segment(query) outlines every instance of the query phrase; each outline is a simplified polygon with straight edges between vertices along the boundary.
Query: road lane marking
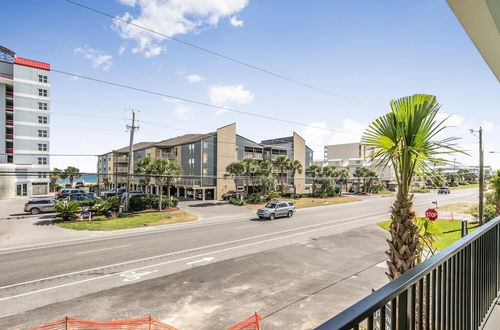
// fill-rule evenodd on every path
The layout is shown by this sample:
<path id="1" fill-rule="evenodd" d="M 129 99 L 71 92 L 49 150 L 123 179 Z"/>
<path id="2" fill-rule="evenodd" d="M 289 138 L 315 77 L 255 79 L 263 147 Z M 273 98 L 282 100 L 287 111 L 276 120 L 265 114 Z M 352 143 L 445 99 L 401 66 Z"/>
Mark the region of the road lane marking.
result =
<path id="1" fill-rule="evenodd" d="M 52 243 L 28 245 L 5 248 L 0 248 L 0 255 L 27 251 L 40 249 L 85 243 L 92 243 L 107 240 L 131 237 L 180 230 L 210 226 L 214 225 L 249 221 L 246 217 L 236 218 L 241 220 L 235 220 L 215 222 L 207 223 L 203 224 L 189 223 L 184 226 L 180 226 L 175 228 L 170 228 L 160 229 L 157 227 L 141 228 L 141 232 L 132 233 L 120 235 L 112 235 L 95 239 L 88 239 L 84 238 L 71 240 L 64 240 L 51 244 Z M 341 207 L 348 206 L 354 203 L 358 203 L 365 202 L 369 203 L 377 200 L 374 199 L 370 200 L 366 200 L 355 202 L 328 205 L 322 207 Z M 307 213 L 313 211 L 319 211 L 315 207 L 300 209 L 300 213 Z M 440 201 L 456 200 L 457 196 L 451 196 L 448 198 L 444 198 Z M 469 197 L 477 194 L 475 193 L 476 192 L 457 197 L 462 198 Z M 430 204 L 430 201 L 425 203 L 415 204 L 414 207 L 418 207 Z"/>
<path id="2" fill-rule="evenodd" d="M 122 246 L 118 246 L 106 248 L 92 250 L 80 252 L 76 253 L 76 255 L 90 254 L 93 253 L 105 251 L 116 249 L 125 248 L 125 247 L 129 247 L 131 245 L 120 245 Z"/>
<path id="3" fill-rule="evenodd" d="M 238 230 L 236 229 L 241 229 L 255 227 L 254 225 L 247 225 L 249 226 L 243 226 L 237 227 L 234 229 Z"/>
<path id="4" fill-rule="evenodd" d="M 137 271 L 145 269 L 157 267 L 181 261 L 183 261 L 195 258 L 203 257 L 207 255 L 225 252 L 237 249 L 251 246 L 286 238 L 302 235 L 306 233 L 312 232 L 324 229 L 326 229 L 323 227 L 300 232 L 284 236 L 277 237 L 255 242 L 245 244 L 237 246 L 196 255 L 197 256 L 186 257 L 178 259 L 141 267 L 129 270 L 127 271 Z M 0 298 L 0 301 L 3 301 L 15 298 L 26 296 L 33 294 L 51 290 L 72 285 L 94 280 L 106 278 L 118 274 L 109 274 L 85 280 L 73 282 L 65 284 L 47 288 L 24 293 L 8 297 Z M 326 228 L 340 226 L 345 225 L 344 223 L 335 223 L 325 227 Z M 360 219 L 352 222 L 357 222 L 366 221 L 365 219 Z"/>
<path id="5" fill-rule="evenodd" d="M 189 265 L 202 262 L 209 262 L 216 258 L 214 257 L 208 257 L 198 260 L 196 260 L 191 262 L 187 262 L 186 265 Z"/>
<path id="6" fill-rule="evenodd" d="M 151 270 L 153 271 L 138 272 L 140 273 L 133 271 L 126 271 L 121 273 L 120 276 L 120 277 L 124 277 L 123 281 L 126 282 L 135 281 L 140 279 L 141 277 L 149 275 L 158 271 L 159 270 Z"/>
<path id="7" fill-rule="evenodd" d="M 341 219 L 300 227 L 275 232 L 252 236 L 248 237 L 204 246 L 180 251 L 173 252 L 155 256 L 138 259 L 104 266 L 72 272 L 39 279 L 0 287 L 0 290 L 17 286 L 48 280 L 89 272 L 119 266 L 161 258 L 175 255 L 188 253 L 206 249 L 254 239 L 296 231 L 309 228 L 322 226 L 334 223 L 349 221 L 355 219 L 368 217 L 366 215 L 365 215 Z M 390 212 L 381 212 L 372 214 L 369 216 L 383 215 Z"/>

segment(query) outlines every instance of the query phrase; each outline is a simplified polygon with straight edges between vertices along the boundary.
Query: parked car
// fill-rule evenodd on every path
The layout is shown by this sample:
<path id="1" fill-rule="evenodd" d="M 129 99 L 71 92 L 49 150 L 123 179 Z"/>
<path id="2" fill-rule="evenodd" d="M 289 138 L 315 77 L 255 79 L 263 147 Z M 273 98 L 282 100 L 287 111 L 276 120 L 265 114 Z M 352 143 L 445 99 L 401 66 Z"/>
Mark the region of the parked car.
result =
<path id="1" fill-rule="evenodd" d="M 267 204 L 264 208 L 260 208 L 257 212 L 257 216 L 261 219 L 266 218 L 273 220 L 278 217 L 287 217 L 291 218 L 296 212 L 295 207 L 293 202 L 280 201 L 278 202 L 271 202 Z"/>
<path id="2" fill-rule="evenodd" d="M 66 198 L 71 194 L 85 194 L 86 192 L 80 189 L 62 189 L 56 194 L 56 198 L 58 199 L 62 199 Z"/>
<path id="3" fill-rule="evenodd" d="M 75 184 L 75 188 L 80 188 L 85 186 L 84 182 L 83 182 L 79 181 L 81 182 L 76 182 Z"/>
<path id="4" fill-rule="evenodd" d="M 86 193 L 75 193 L 67 196 L 66 199 L 71 200 L 82 201 L 86 199 L 87 199 Z"/>
<path id="5" fill-rule="evenodd" d="M 450 194 L 450 192 L 449 188 L 445 187 L 440 187 L 438 190 L 438 194 Z"/>
<path id="6" fill-rule="evenodd" d="M 86 199 L 96 199 L 98 198 L 95 193 L 91 192 L 87 192 L 89 193 L 86 193 Z"/>
<path id="7" fill-rule="evenodd" d="M 63 186 L 66 188 L 72 188 L 72 185 L 69 183 L 67 183 Z"/>
<path id="8" fill-rule="evenodd" d="M 28 201 L 24 206 L 24 212 L 28 212 L 34 215 L 43 212 L 53 212 L 55 211 L 54 207 L 56 203 L 56 200 L 52 198 L 43 198 L 45 199 L 40 199 L 32 200 Z"/>
<path id="9" fill-rule="evenodd" d="M 238 191 L 238 195 L 236 192 L 237 191 L 228 191 L 228 192 L 222 195 L 222 199 L 225 200 L 229 200 L 237 198 L 240 198 L 242 195 L 244 199 L 246 197 L 244 191 Z"/>
<path id="10" fill-rule="evenodd" d="M 109 191 L 104 191 L 100 193 L 100 197 L 105 198 L 114 197 L 116 196 L 121 198 L 124 193 L 126 192 L 126 188 L 118 188 L 118 192 L 114 189 L 108 190 Z"/>

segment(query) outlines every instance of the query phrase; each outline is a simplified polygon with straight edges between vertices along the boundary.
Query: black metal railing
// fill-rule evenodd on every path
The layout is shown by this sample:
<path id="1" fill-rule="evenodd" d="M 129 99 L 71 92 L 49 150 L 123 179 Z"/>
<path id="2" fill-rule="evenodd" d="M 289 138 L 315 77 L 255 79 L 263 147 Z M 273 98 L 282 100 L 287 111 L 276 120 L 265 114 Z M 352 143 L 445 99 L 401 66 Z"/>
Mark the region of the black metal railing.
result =
<path id="1" fill-rule="evenodd" d="M 499 293 L 500 285 L 500 217 L 497 217 L 436 255 L 417 266 L 342 312 L 317 328 L 321 330 L 332 329 L 400 329 L 477 329 L 482 326 Z"/>

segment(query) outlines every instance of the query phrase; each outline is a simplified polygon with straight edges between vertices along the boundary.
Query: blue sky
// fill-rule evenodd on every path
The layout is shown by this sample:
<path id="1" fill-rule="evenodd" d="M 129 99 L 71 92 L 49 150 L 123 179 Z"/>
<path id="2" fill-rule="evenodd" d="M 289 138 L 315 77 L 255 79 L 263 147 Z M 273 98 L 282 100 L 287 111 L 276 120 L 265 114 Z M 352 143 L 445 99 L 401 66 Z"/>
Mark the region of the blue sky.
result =
<path id="1" fill-rule="evenodd" d="M 315 150 L 315 159 L 321 159 L 323 144 L 355 142 L 369 123 L 387 111 L 389 100 L 415 93 L 434 93 L 442 105 L 441 112 L 451 115 L 449 134 L 463 137 L 461 144 L 470 151 L 471 157 L 458 155 L 457 162 L 476 164 L 477 139 L 468 133 L 469 128 L 485 127 L 485 151 L 500 150 L 500 120 L 497 115 L 500 104 L 499 84 L 444 1 L 334 1 L 204 0 L 115 0 L 101 1 L 79 0 L 84 4 L 120 17 L 127 18 L 178 38 L 321 88 L 356 102 L 312 90 L 221 59 L 169 40 L 160 40 L 131 27 L 119 27 L 110 19 L 59 0 L 45 1 L 22 0 L 2 3 L 4 15 L 0 23 L 2 33 L 0 44 L 15 51 L 19 56 L 50 63 L 56 69 L 136 86 L 164 93 L 327 128 L 321 129 L 271 121 L 171 100 L 52 73 L 51 153 L 100 154 L 129 143 L 125 127 L 131 108 L 138 109 L 139 129 L 135 141 L 154 141 L 188 133 L 204 133 L 237 121 L 238 133 L 255 140 L 290 135 L 293 130 L 304 136 L 309 146 Z M 96 158 L 92 157 L 52 157 L 51 167 L 75 165 L 84 171 L 95 171 Z M 500 156 L 486 153 L 486 162 L 497 168 Z"/>

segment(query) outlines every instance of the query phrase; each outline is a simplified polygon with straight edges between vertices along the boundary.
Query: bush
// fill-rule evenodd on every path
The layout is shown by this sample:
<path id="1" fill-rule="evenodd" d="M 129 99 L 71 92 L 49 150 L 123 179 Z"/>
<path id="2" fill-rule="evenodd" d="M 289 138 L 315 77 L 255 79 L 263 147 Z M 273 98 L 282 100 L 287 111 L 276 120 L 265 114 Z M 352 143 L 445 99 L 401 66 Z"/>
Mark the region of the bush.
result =
<path id="1" fill-rule="evenodd" d="M 96 204 L 98 200 L 96 199 L 87 199 L 89 200 L 78 201 L 80 206 L 83 207 L 92 207 Z"/>
<path id="2" fill-rule="evenodd" d="M 110 197 L 112 198 L 105 199 L 101 199 L 94 203 L 93 210 L 98 214 L 96 215 L 108 216 L 112 213 L 114 213 L 118 212 L 121 204 L 121 202 L 120 198 L 116 197 Z"/>
<path id="3" fill-rule="evenodd" d="M 142 195 L 140 196 L 132 196 L 129 201 L 130 205 L 129 206 L 130 211 L 140 211 L 150 209 L 157 209 L 159 206 L 159 195 Z M 170 201 L 167 196 L 162 196 L 162 208 L 170 208 L 178 206 L 179 200 L 176 198 L 172 198 Z"/>
<path id="4" fill-rule="evenodd" d="M 80 204 L 76 201 L 71 201 L 73 200 L 68 201 L 64 200 L 66 201 L 60 201 L 55 204 L 55 210 L 61 218 L 65 221 L 73 220 L 77 218 L 77 214 L 80 209 Z"/>
<path id="5" fill-rule="evenodd" d="M 484 213 L 483 211 L 484 222 L 487 222 L 491 220 L 495 217 L 496 211 L 496 206 L 493 204 L 486 203 L 484 206 Z M 478 205 L 476 205 L 471 208 L 471 214 L 477 219 L 479 216 L 479 209 Z"/>
<path id="6" fill-rule="evenodd" d="M 231 199 L 230 201 L 230 205 L 231 204 L 239 206 L 243 206 L 246 205 L 246 201 L 244 200 L 235 199 Z"/>
<path id="7" fill-rule="evenodd" d="M 254 194 L 249 195 L 246 200 L 249 203 L 257 204 L 263 202 L 265 198 L 260 194 L 256 193 L 252 193 Z"/>
<path id="8" fill-rule="evenodd" d="M 377 194 L 379 193 L 387 190 L 385 186 L 384 185 L 379 183 L 376 183 L 371 186 L 371 193 Z"/>
<path id="9" fill-rule="evenodd" d="M 273 191 L 269 192 L 265 197 L 265 200 L 268 202 L 274 199 L 278 199 L 280 197 L 279 193 L 275 191 Z"/>

